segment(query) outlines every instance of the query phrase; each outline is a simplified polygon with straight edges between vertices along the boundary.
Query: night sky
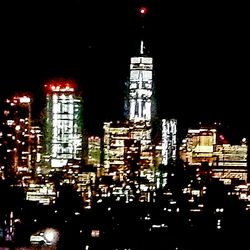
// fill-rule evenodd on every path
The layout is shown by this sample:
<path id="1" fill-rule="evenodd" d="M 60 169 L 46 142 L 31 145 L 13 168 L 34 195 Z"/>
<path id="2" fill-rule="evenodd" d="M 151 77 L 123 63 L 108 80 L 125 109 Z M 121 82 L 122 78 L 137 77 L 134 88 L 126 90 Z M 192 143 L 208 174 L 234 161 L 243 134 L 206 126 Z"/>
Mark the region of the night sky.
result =
<path id="1" fill-rule="evenodd" d="M 0 73 L 1 95 L 1 101 L 16 91 L 28 91 L 34 94 L 34 109 L 37 114 L 43 104 L 44 93 L 43 88 L 44 82 L 50 78 L 59 77 L 68 77 L 77 81 L 85 102 L 85 116 L 86 126 L 91 134 L 100 131 L 103 121 L 122 119 L 123 112 L 123 101 L 124 82 L 128 79 L 130 57 L 138 54 L 142 22 L 142 18 L 138 13 L 138 7 L 143 6 L 148 7 L 148 13 L 143 19 L 145 40 L 147 51 L 153 56 L 158 115 L 161 118 L 177 118 L 184 124 L 191 125 L 198 121 L 223 121 L 238 129 L 242 134 L 246 133 L 248 126 L 248 98 L 247 83 L 249 83 L 249 24 L 247 8 L 239 3 L 232 5 L 227 2 L 219 4 L 215 2 L 197 3 L 170 3 L 171 1 L 150 0 L 146 1 L 132 0 L 87 1 L 83 0 L 30 0 L 22 1 L 12 0 L 0 5 L 0 29 L 1 35 L 0 52 L 1 68 Z"/>

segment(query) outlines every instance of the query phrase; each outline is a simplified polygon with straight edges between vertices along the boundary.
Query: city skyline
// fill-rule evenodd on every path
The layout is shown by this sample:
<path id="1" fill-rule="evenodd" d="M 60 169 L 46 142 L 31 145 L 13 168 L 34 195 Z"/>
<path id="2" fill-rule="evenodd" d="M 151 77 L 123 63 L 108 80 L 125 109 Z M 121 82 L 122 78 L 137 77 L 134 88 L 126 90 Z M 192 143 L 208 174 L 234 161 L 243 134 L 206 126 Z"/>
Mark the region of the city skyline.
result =
<path id="1" fill-rule="evenodd" d="M 0 58 L 1 62 L 0 79 L 0 167 L 0 249 L 86 249 L 135 249 L 193 250 L 208 249 L 239 249 L 247 244 L 244 236 L 250 225 L 249 143 L 248 94 L 246 90 L 248 47 L 246 8 L 240 4 L 208 3 L 170 3 L 163 0 L 132 0 L 116 1 L 55 0 L 19 1 L 13 0 L 1 5 L 0 25 L 1 35 Z"/>
<path id="2" fill-rule="evenodd" d="M 4 6 L 9 19 L 4 19 L 2 32 L 3 44 L 1 48 L 3 65 L 0 83 L 6 87 L 1 92 L 1 99 L 8 97 L 15 91 L 28 91 L 33 92 L 36 98 L 36 106 L 42 105 L 37 100 L 44 98 L 43 87 L 44 82 L 50 78 L 59 77 L 68 77 L 76 80 L 83 94 L 85 104 L 84 108 L 87 113 L 86 122 L 89 128 L 96 127 L 92 132 L 99 131 L 104 121 L 115 120 L 123 118 L 123 97 L 124 85 L 129 76 L 129 61 L 140 48 L 140 35 L 141 17 L 138 12 L 138 8 L 145 5 L 148 9 L 145 24 L 148 39 L 145 43 L 154 61 L 154 72 L 157 100 L 157 109 L 159 118 L 177 118 L 188 124 L 200 121 L 225 121 L 247 134 L 248 124 L 244 106 L 248 103 L 244 84 L 246 77 L 246 39 L 243 7 L 237 6 L 207 5 L 203 4 L 199 6 L 177 6 L 169 4 L 166 9 L 161 1 L 153 4 L 148 1 L 126 1 L 126 3 L 103 2 L 84 3 L 80 1 L 64 1 L 52 4 L 47 1 L 34 6 L 29 2 L 20 4 L 14 1 L 12 6 Z M 189 112 L 184 111 L 185 107 L 189 107 Z M 199 107 L 203 107 L 202 113 Z"/>

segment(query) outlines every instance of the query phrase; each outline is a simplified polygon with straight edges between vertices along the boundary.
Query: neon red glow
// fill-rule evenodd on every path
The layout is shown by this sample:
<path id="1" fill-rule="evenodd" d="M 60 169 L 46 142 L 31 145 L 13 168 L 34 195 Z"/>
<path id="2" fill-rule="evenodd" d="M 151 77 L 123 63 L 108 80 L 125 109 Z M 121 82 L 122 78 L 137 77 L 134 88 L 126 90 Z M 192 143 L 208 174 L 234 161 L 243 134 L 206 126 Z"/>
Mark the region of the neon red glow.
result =
<path id="1" fill-rule="evenodd" d="M 49 92 L 74 92 L 76 88 L 76 83 L 74 81 L 70 80 L 61 79 L 57 79 L 55 80 L 51 80 L 46 84 L 44 86 L 47 90 Z"/>
<path id="2" fill-rule="evenodd" d="M 146 14 L 147 10 L 147 8 L 145 7 L 141 7 L 139 11 L 140 11 L 140 14 Z"/>
<path id="3" fill-rule="evenodd" d="M 223 135 L 221 135 L 219 136 L 221 140 L 224 140 L 225 139 Z"/>

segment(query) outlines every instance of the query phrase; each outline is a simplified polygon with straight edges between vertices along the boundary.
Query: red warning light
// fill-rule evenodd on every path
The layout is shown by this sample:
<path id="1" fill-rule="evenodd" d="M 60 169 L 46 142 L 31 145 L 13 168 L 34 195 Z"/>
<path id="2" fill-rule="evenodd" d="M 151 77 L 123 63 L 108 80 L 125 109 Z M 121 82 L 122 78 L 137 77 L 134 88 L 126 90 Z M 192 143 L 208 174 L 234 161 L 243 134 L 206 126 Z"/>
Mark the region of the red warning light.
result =
<path id="1" fill-rule="evenodd" d="M 147 8 L 145 7 L 141 7 L 139 11 L 141 15 L 142 14 L 143 15 L 147 13 Z"/>

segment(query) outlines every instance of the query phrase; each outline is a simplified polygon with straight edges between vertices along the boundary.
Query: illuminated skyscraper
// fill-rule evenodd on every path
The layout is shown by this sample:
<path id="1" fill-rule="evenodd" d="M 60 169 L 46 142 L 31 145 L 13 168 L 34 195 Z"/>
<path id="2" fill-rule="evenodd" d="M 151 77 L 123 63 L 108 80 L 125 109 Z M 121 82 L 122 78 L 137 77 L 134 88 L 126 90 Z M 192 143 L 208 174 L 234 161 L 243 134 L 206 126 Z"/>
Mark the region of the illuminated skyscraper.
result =
<path id="1" fill-rule="evenodd" d="M 146 31 L 145 26 L 146 22 L 146 18 L 148 10 L 146 7 L 140 7 L 138 10 L 138 26 L 138 32 L 139 36 L 138 47 L 138 51 L 135 56 L 131 57 L 130 62 L 130 73 L 129 80 L 127 83 L 127 94 L 126 98 L 125 107 L 126 118 L 131 122 L 151 122 L 152 114 L 152 110 L 154 110 L 153 97 L 153 58 L 149 56 L 145 48 L 145 41 L 147 41 Z"/>
<path id="2" fill-rule="evenodd" d="M 153 61 L 152 57 L 144 56 L 143 42 L 142 40 L 141 45 L 140 56 L 132 57 L 130 63 L 130 77 L 128 87 L 128 119 L 133 122 L 142 121 L 151 121 L 152 113 L 152 95 L 153 89 L 152 85 L 153 65 Z"/>
<path id="3" fill-rule="evenodd" d="M 30 97 L 24 96 L 15 96 L 11 99 L 7 99 L 4 104 L 3 117 L 2 131 L 0 137 L 0 149 L 1 165 L 5 170 L 5 172 L 9 172 L 16 173 L 19 171 L 26 171 L 30 170 L 31 164 L 31 145 L 30 140 L 31 118 L 31 101 Z"/>
<path id="4" fill-rule="evenodd" d="M 47 146 L 46 144 L 47 153 L 50 157 L 51 161 L 51 167 L 61 167 L 67 164 L 68 160 L 82 160 L 82 141 L 83 137 L 82 114 L 82 99 L 80 95 L 76 92 L 76 85 L 73 81 L 59 80 L 52 80 L 46 86 L 47 110 L 46 108 L 47 130 Z"/>
<path id="5" fill-rule="evenodd" d="M 42 164 L 41 160 L 42 152 L 42 142 L 43 138 L 42 131 L 41 127 L 37 125 L 32 125 L 30 131 L 30 142 L 31 160 L 31 166 L 34 171 L 38 169 L 37 168 Z"/>
<path id="6" fill-rule="evenodd" d="M 110 168 L 114 168 L 119 169 L 117 168 L 122 168 L 126 165 L 125 156 L 125 147 L 126 143 L 124 143 L 130 139 L 130 129 L 129 124 L 124 124 L 108 122 L 105 122 L 104 125 L 103 153 L 104 157 L 103 158 L 104 173 L 108 173 L 110 170 Z"/>
<path id="7" fill-rule="evenodd" d="M 176 119 L 172 119 L 168 120 L 164 119 L 162 121 L 162 164 L 167 165 L 169 160 L 169 159 L 176 160 L 176 150 L 177 144 L 176 146 L 177 140 L 176 136 L 177 130 L 177 121 Z"/>
<path id="8" fill-rule="evenodd" d="M 118 123 L 108 122 L 104 123 L 103 160 L 104 173 L 119 172 L 121 175 L 127 171 L 135 171 L 137 168 L 141 170 L 150 169 L 153 165 L 154 151 L 155 147 L 152 143 L 152 119 L 155 110 L 153 96 L 153 58 L 147 55 L 144 46 L 144 27 L 142 27 L 140 37 L 140 51 L 138 48 L 138 53 L 130 59 L 130 70 L 129 79 L 126 83 L 126 93 L 124 106 L 125 110 L 125 114 L 126 122 L 116 122 Z M 147 11 L 147 8 L 139 8 L 139 14 L 141 17 L 141 22 Z"/>
<path id="9" fill-rule="evenodd" d="M 140 124 L 127 121 L 126 123 L 122 123 L 118 122 L 117 123 L 109 122 L 104 122 L 104 130 L 103 153 L 103 159 L 104 173 L 113 172 L 123 172 L 131 168 L 133 164 L 137 164 L 142 169 L 147 169 L 153 166 L 153 147 L 147 139 L 151 135 L 146 135 L 149 131 L 144 123 Z"/>
<path id="10" fill-rule="evenodd" d="M 190 166 L 197 166 L 197 174 L 201 174 L 205 171 L 202 168 L 202 164 L 206 163 L 209 167 L 213 178 L 218 178 L 222 180 L 226 183 L 230 183 L 234 180 L 241 180 L 247 183 L 247 156 L 248 148 L 247 143 L 245 138 L 242 140 L 240 145 L 232 145 L 226 141 L 222 134 L 218 135 L 217 129 L 213 128 L 201 128 L 199 129 L 189 129 L 186 138 L 182 142 L 179 149 L 180 158 Z"/>

